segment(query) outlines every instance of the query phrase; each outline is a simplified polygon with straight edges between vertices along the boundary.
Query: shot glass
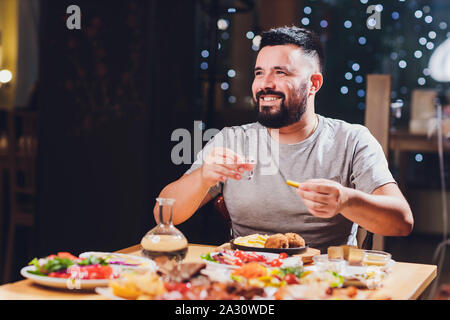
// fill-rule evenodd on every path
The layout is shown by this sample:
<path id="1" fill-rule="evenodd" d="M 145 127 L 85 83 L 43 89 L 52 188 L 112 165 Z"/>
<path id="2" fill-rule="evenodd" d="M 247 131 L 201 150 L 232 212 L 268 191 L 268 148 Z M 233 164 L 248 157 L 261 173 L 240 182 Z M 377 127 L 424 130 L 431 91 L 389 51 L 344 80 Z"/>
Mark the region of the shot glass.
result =
<path id="1" fill-rule="evenodd" d="M 247 167 L 251 167 L 251 170 L 247 170 L 242 173 L 242 179 L 245 180 L 251 180 L 253 176 L 254 172 L 254 167 L 256 163 L 256 160 L 251 156 L 246 156 L 245 158 L 244 156 L 243 162 Z"/>

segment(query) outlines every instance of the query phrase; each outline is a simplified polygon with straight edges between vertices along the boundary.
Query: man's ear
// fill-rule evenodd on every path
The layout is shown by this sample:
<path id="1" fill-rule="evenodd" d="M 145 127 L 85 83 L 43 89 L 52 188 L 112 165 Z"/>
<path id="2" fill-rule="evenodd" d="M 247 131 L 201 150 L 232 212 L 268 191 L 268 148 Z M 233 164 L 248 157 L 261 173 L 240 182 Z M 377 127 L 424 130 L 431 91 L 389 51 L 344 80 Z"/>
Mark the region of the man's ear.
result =
<path id="1" fill-rule="evenodd" d="M 311 84 L 309 95 L 315 95 L 320 89 L 323 83 L 323 77 L 321 73 L 313 73 L 310 78 Z"/>

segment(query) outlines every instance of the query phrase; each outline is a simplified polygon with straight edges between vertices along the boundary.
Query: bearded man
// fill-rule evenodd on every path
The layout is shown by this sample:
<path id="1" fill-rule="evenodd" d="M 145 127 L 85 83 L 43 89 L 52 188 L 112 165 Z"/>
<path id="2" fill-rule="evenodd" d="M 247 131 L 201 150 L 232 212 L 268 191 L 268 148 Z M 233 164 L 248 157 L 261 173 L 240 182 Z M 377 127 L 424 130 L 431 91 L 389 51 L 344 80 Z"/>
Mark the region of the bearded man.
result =
<path id="1" fill-rule="evenodd" d="M 328 246 L 345 244 L 356 245 L 356 234 L 358 225 L 371 232 L 385 236 L 406 236 L 412 231 L 413 218 L 410 208 L 389 171 L 387 161 L 381 147 L 366 127 L 322 116 L 315 113 L 315 97 L 323 82 L 324 53 L 319 39 L 314 33 L 306 29 L 294 27 L 281 27 L 263 33 L 260 48 L 255 65 L 252 92 L 257 112 L 257 122 L 223 129 L 205 146 L 190 169 L 179 179 L 166 186 L 160 193 L 160 197 L 175 198 L 173 220 L 175 224 L 182 223 L 194 214 L 198 208 L 222 193 L 231 218 L 234 236 L 243 236 L 256 233 L 265 234 L 294 232 L 300 234 L 309 246 L 326 252 Z M 286 184 L 286 180 L 293 180 L 300 183 L 297 189 Z M 250 164 L 245 158 L 251 154 L 256 160 L 256 165 Z M 242 179 L 251 169 L 252 179 Z M 158 213 L 155 206 L 155 220 Z"/>

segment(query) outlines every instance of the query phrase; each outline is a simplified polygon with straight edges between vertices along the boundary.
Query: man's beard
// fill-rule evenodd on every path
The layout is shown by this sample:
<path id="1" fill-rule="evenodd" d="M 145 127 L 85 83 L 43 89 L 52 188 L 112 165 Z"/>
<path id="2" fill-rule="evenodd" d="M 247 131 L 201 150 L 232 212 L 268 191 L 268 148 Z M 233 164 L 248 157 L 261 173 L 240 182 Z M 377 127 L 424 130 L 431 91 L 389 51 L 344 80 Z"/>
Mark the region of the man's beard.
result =
<path id="1" fill-rule="evenodd" d="M 300 98 L 294 102 L 287 105 L 285 103 L 285 96 L 283 93 L 270 90 L 264 91 L 259 91 L 256 95 L 256 101 L 254 100 L 255 107 L 257 112 L 257 121 L 264 126 L 268 128 L 272 128 L 277 129 L 287 126 L 291 125 L 301 120 L 302 117 L 306 110 L 307 100 L 307 94 L 305 86 L 300 89 L 301 94 Z M 260 111 L 259 97 L 263 94 L 277 95 L 281 97 L 281 101 L 280 108 L 277 112 L 273 113 L 271 112 L 273 108 L 276 108 L 276 106 L 268 107 L 263 105 Z"/>

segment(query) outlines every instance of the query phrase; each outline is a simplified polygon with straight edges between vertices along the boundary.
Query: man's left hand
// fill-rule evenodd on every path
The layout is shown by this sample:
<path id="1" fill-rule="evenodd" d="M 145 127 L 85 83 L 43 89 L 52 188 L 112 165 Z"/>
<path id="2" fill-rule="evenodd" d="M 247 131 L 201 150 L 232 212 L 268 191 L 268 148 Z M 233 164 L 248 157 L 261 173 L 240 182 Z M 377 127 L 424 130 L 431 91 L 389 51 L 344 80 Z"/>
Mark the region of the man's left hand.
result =
<path id="1" fill-rule="evenodd" d="M 303 183 L 298 187 L 297 192 L 301 197 L 304 203 L 312 215 L 323 218 L 329 218 L 333 217 L 343 210 L 344 208 L 348 206 L 349 198 L 348 192 L 346 188 L 337 182 L 325 179 L 310 179 Z"/>

